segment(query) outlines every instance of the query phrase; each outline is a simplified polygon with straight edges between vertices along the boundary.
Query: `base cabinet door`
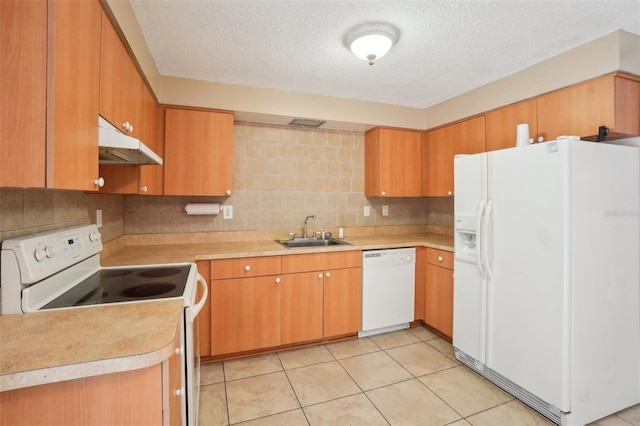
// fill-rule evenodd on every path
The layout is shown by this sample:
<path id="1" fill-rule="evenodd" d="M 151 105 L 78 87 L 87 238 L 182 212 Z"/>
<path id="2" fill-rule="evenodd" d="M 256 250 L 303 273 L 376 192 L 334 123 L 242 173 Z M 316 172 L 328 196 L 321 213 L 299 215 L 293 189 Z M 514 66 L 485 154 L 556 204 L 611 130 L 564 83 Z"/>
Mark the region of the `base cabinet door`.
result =
<path id="1" fill-rule="evenodd" d="M 453 271 L 449 269 L 429 264 L 428 263 L 427 267 L 425 318 L 426 323 L 446 336 L 452 339 L 453 329 Z"/>
<path id="2" fill-rule="evenodd" d="M 323 336 L 323 274 L 319 272 L 307 272 L 309 273 L 286 274 L 282 276 L 281 286 L 282 304 L 282 319 L 281 341 L 282 345 L 319 339 Z"/>
<path id="3" fill-rule="evenodd" d="M 342 335 L 356 332 L 361 330 L 362 308 L 362 268 L 349 268 L 345 269 L 329 270 L 324 272 L 324 337 L 329 337 Z"/>
<path id="4" fill-rule="evenodd" d="M 279 282 L 279 276 L 263 276 L 259 277 L 211 280 L 211 345 L 212 355 L 240 352 L 281 345 L 281 286 Z"/>

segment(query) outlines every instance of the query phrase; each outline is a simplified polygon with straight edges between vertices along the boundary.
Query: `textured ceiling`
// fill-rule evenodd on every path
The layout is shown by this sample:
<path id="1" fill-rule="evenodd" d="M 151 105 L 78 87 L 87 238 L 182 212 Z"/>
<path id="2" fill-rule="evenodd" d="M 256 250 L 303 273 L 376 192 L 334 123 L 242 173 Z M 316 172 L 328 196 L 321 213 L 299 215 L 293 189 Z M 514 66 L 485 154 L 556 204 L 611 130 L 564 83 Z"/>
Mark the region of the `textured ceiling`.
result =
<path id="1" fill-rule="evenodd" d="M 418 108 L 425 108 L 511 74 L 618 29 L 640 34 L 640 1 L 310 1 L 130 0 L 158 69 L 161 75 L 330 96 Z M 372 66 L 354 56 L 343 44 L 344 35 L 353 27 L 371 21 L 385 21 L 400 29 L 399 39 L 391 51 Z"/>

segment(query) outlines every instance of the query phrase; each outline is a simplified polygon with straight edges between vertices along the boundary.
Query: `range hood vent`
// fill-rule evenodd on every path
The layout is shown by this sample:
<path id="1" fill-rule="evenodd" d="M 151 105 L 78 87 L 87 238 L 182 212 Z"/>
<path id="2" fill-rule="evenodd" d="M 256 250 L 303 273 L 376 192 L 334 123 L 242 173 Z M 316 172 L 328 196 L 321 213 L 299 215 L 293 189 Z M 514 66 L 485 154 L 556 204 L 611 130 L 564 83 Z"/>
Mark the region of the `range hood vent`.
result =
<path id="1" fill-rule="evenodd" d="M 161 157 L 154 152 L 138 139 L 128 136 L 121 132 L 102 117 L 98 116 L 99 134 L 99 163 L 107 165 L 162 165 L 163 161 Z"/>
<path id="2" fill-rule="evenodd" d="M 295 118 L 288 124 L 292 126 L 305 127 L 317 128 L 326 123 L 326 121 L 313 119 L 297 118 Z"/>

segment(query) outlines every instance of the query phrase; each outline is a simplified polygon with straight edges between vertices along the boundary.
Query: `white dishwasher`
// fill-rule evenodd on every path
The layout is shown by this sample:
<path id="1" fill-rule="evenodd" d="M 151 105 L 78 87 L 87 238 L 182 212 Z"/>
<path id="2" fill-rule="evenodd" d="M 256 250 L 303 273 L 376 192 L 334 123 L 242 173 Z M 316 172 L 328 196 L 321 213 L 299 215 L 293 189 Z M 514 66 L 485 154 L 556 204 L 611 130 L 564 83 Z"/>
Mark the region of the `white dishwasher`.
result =
<path id="1" fill-rule="evenodd" d="M 409 323 L 414 320 L 415 278 L 415 266 L 416 252 L 415 248 L 400 248 L 401 249 L 366 250 L 362 252 L 362 269 L 363 273 L 362 286 L 362 330 L 357 333 L 359 337 L 372 335 L 409 327 Z"/>

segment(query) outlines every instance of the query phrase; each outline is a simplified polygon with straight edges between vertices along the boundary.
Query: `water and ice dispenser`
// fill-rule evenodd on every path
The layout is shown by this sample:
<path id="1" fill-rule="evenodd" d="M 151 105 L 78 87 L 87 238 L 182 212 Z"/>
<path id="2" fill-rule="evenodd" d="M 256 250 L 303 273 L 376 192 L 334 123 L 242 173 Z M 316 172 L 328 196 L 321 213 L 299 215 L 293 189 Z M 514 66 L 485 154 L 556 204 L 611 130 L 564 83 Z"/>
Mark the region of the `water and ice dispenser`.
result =
<path id="1" fill-rule="evenodd" d="M 457 216 L 455 219 L 455 241 L 454 245 L 455 249 L 455 258 L 459 260 L 466 261 L 472 263 L 476 263 L 476 250 L 479 250 L 476 237 L 477 231 L 477 218 L 474 216 Z"/>

